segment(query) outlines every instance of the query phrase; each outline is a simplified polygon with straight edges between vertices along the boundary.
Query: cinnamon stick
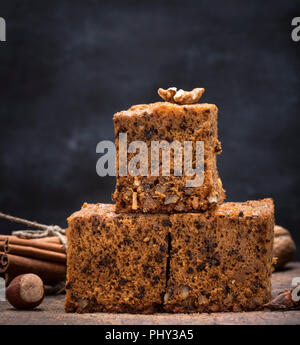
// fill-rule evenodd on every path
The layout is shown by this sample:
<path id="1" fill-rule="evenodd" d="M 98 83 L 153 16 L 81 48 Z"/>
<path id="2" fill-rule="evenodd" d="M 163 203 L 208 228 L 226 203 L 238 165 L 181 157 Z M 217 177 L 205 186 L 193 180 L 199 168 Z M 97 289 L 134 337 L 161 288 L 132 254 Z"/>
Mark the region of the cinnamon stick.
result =
<path id="1" fill-rule="evenodd" d="M 12 244 L 10 243 L 0 242 L 0 251 L 5 251 L 3 252 L 26 257 L 41 259 L 42 260 L 44 260 L 54 262 L 60 262 L 65 263 L 66 261 L 66 254 L 38 248 L 20 245 Z"/>
<path id="2" fill-rule="evenodd" d="M 1 252 L 0 253 L 0 277 L 2 272 L 2 277 L 5 272 L 7 268 L 8 264 L 8 259 L 5 253 Z"/>
<path id="3" fill-rule="evenodd" d="M 8 239 L 4 240 L 6 241 L 1 241 L 0 239 L 0 251 L 4 252 L 5 253 L 8 249 Z"/>
<path id="4" fill-rule="evenodd" d="M 54 243 L 46 241 L 42 241 L 42 239 L 39 239 L 39 241 L 30 239 L 22 239 L 15 236 L 7 235 L 8 236 L 2 235 L 0 235 L 0 241 L 1 243 L 8 239 L 8 243 L 17 245 L 33 247 L 43 249 L 50 251 L 61 253 L 65 253 L 65 249 L 62 244 Z"/>
<path id="5" fill-rule="evenodd" d="M 66 265 L 62 263 L 54 262 L 49 262 L 33 258 L 29 258 L 15 255 L 7 253 L 9 254 L 4 254 L 8 260 L 8 264 L 5 271 L 6 284 L 9 284 L 12 279 L 21 274 L 29 273 L 33 273 L 38 275 L 42 279 L 45 284 L 51 284 L 55 282 L 64 280 L 66 273 Z"/>

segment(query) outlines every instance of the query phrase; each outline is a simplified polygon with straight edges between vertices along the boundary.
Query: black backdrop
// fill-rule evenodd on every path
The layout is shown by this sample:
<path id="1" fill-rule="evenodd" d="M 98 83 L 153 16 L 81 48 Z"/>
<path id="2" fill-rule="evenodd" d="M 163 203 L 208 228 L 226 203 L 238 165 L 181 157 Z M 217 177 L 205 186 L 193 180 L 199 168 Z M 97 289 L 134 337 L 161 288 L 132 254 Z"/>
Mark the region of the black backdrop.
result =
<path id="1" fill-rule="evenodd" d="M 98 141 L 113 139 L 112 113 L 135 104 L 157 101 L 157 87 L 176 86 L 187 89 L 198 86 L 207 88 L 202 101 L 216 103 L 219 108 L 219 132 L 224 150 L 217 163 L 229 200 L 236 201 L 273 196 L 276 207 L 276 222 L 290 229 L 300 248 L 299 128 L 300 118 L 300 44 L 291 40 L 291 18 L 300 15 L 300 6 L 298 0 L 272 1 L 176 1 L 99 1 L 95 0 L 69 1 L 32 1 L 0 0 L 0 16 L 6 19 L 8 41 L 0 43 L 0 211 L 46 223 L 66 225 L 65 218 L 80 207 L 83 202 L 109 202 L 114 183 L 114 177 L 101 178 L 96 174 L 95 167 L 98 156 L 95 151 Z M 0 232 L 5 233 L 19 227 L 1 220 Z"/>

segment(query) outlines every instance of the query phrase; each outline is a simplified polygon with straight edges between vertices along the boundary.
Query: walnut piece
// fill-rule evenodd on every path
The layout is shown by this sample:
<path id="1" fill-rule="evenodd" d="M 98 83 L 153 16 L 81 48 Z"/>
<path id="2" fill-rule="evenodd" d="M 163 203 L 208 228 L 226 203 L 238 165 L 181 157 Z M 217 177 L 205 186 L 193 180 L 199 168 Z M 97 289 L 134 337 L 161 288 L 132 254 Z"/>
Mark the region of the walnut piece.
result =
<path id="1" fill-rule="evenodd" d="M 164 296 L 164 304 L 167 304 L 170 297 L 170 293 L 168 292 L 166 292 Z"/>
<path id="2" fill-rule="evenodd" d="M 137 199 L 137 193 L 135 192 L 133 192 L 132 199 L 132 208 L 133 210 L 137 210 L 138 206 Z"/>
<path id="3" fill-rule="evenodd" d="M 189 287 L 185 285 L 184 285 L 180 287 L 180 296 L 184 299 L 186 299 L 189 295 Z"/>
<path id="4" fill-rule="evenodd" d="M 211 203 L 217 203 L 219 199 L 217 194 L 215 193 L 213 193 L 209 195 L 208 198 L 208 202 Z"/>
<path id="5" fill-rule="evenodd" d="M 165 101 L 169 102 L 174 103 L 174 99 L 173 98 L 177 91 L 177 88 L 175 87 L 171 87 L 166 90 L 161 88 L 158 89 L 158 93 L 160 97 L 164 99 Z"/>
<path id="6" fill-rule="evenodd" d="M 168 196 L 164 202 L 165 205 L 170 205 L 168 204 L 176 203 L 179 199 L 180 198 L 176 195 L 172 195 Z"/>
<path id="7" fill-rule="evenodd" d="M 199 198 L 195 196 L 195 197 L 192 198 L 192 205 L 193 209 L 196 209 L 194 210 L 198 209 L 199 203 Z"/>
<path id="8" fill-rule="evenodd" d="M 199 100 L 202 96 L 205 90 L 204 88 L 194 88 L 193 90 L 189 91 L 185 91 L 181 89 L 180 88 L 177 92 L 177 87 L 171 87 L 167 89 L 158 88 L 158 93 L 165 101 L 182 105 L 187 104 L 192 104 L 198 102 Z"/>

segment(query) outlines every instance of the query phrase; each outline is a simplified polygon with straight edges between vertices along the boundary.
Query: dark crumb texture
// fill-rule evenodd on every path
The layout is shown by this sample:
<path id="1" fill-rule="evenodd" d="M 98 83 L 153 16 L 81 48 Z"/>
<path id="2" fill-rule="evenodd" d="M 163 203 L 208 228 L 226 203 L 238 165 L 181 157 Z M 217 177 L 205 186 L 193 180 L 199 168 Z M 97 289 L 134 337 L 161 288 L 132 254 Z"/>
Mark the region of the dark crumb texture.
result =
<path id="1" fill-rule="evenodd" d="M 265 199 L 260 201 L 250 201 L 243 203 L 226 203 L 218 207 L 211 215 L 205 214 L 175 214 L 171 216 L 172 227 L 171 232 L 171 243 L 170 274 L 164 299 L 166 312 L 206 312 L 229 311 L 242 311 L 259 309 L 270 300 L 273 247 L 274 209 L 272 199 Z"/>
<path id="2" fill-rule="evenodd" d="M 114 205 L 99 204 L 95 205 L 85 204 L 81 210 L 75 213 L 68 219 L 69 227 L 67 232 L 68 242 L 68 251 L 66 297 L 65 308 L 67 312 L 113 312 L 152 313 L 160 311 L 175 312 L 207 312 L 257 310 L 270 300 L 273 247 L 274 207 L 271 198 L 258 201 L 250 201 L 243 203 L 226 203 L 206 212 L 181 214 L 116 214 Z"/>
<path id="3" fill-rule="evenodd" d="M 136 105 L 126 111 L 122 111 L 114 115 L 115 134 L 117 158 L 116 162 L 117 168 L 117 181 L 113 199 L 116 203 L 116 212 L 161 213 L 192 212 L 204 211 L 222 203 L 226 197 L 217 171 L 216 158 L 221 151 L 221 144 L 218 140 L 218 131 L 217 126 L 218 108 L 211 104 L 203 104 L 181 105 L 165 102 L 158 102 L 147 105 Z M 151 141 L 166 141 L 170 143 L 176 140 L 181 143 L 183 149 L 184 140 L 194 142 L 199 141 L 204 141 L 204 181 L 201 186 L 190 188 L 186 186 L 186 181 L 193 179 L 183 173 L 183 176 L 174 176 L 174 165 L 172 153 L 170 176 L 162 176 L 161 171 L 159 176 L 151 176 Z M 147 176 L 119 176 L 119 133 L 127 133 L 128 146 L 133 141 L 143 141 L 147 143 L 149 159 Z M 128 163 L 135 154 L 130 152 L 127 158 Z"/>
<path id="4" fill-rule="evenodd" d="M 161 310 L 166 283 L 166 273 L 168 249 L 168 217 L 164 215 L 136 215 L 116 214 L 114 205 L 96 204 L 98 205 L 84 204 L 81 211 L 75 213 L 68 219 L 69 227 L 67 232 L 68 248 L 67 276 L 65 310 L 69 312 L 94 312 L 98 311 L 109 312 L 151 313 Z"/>

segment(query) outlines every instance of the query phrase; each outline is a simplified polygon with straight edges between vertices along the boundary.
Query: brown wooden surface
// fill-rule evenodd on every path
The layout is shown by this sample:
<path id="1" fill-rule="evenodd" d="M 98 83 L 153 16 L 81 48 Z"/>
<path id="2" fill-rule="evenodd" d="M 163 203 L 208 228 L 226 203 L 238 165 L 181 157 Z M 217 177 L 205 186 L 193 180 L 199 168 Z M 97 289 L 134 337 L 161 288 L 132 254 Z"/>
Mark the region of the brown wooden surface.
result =
<path id="1" fill-rule="evenodd" d="M 49 325 L 56 324 L 98 324 L 129 325 L 144 324 L 142 325 L 152 324 L 156 325 L 161 324 L 167 325 L 177 324 L 182 325 L 203 324 L 207 325 L 222 324 L 232 325 L 239 324 L 300 324 L 300 311 L 263 311 L 257 312 L 196 314 L 166 314 L 144 315 L 122 314 L 108 314 L 104 313 L 86 314 L 68 314 L 64 312 L 64 295 L 47 297 L 39 308 L 31 311 L 21 311 L 13 309 L 7 302 L 0 302 L 0 324 L 19 324 L 36 324 L 40 325 L 45 324 Z M 291 288 L 291 282 L 294 277 L 300 277 L 300 263 L 290 263 L 284 271 L 274 273 L 272 279 L 272 295 L 276 296 L 280 291 Z"/>

